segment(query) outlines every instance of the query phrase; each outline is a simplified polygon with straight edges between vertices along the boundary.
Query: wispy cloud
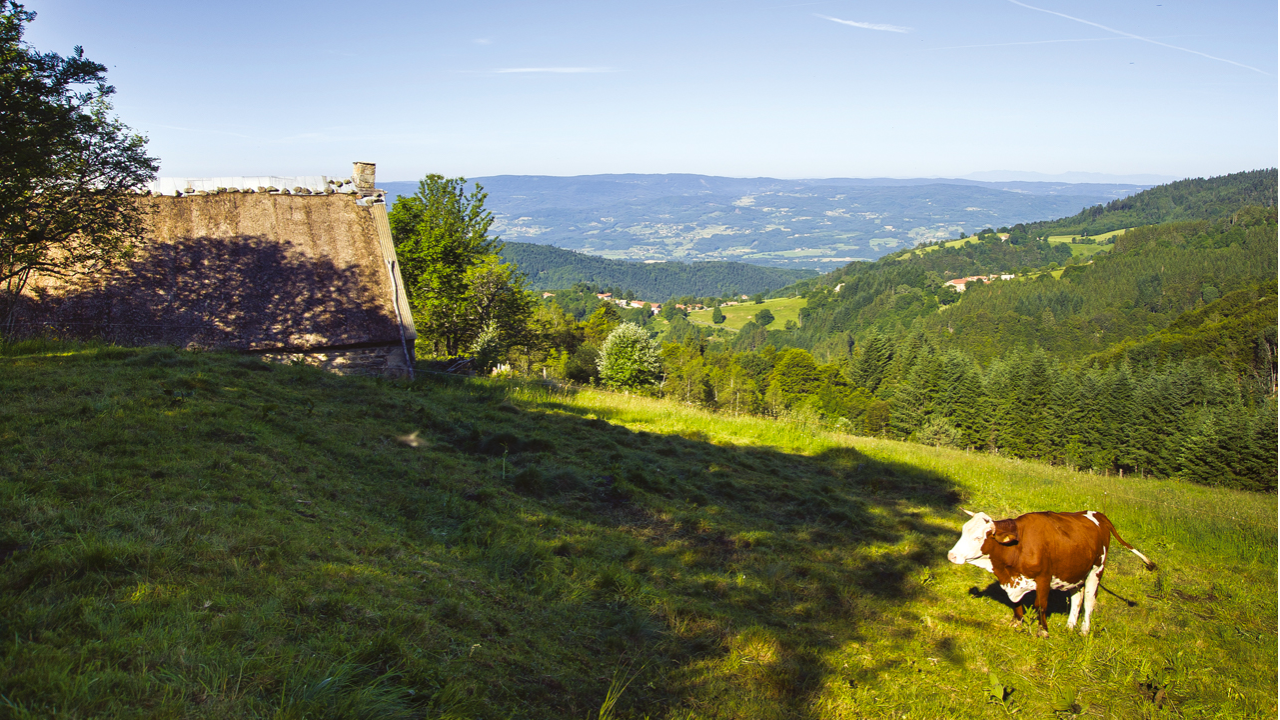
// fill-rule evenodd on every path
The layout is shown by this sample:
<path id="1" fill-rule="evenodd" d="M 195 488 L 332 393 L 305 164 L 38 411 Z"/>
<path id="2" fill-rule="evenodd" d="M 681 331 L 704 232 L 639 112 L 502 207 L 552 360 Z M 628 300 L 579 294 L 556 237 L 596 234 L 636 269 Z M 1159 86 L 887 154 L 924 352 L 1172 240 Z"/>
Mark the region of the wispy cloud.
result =
<path id="1" fill-rule="evenodd" d="M 1059 39 L 1054 40 L 1020 41 L 1000 43 L 982 44 L 978 44 L 929 48 L 929 50 L 947 50 L 981 48 L 1060 43 L 1095 42 L 1108 42 L 1124 40 L 1129 38 L 1113 37 L 1106 38 Z"/>
<path id="2" fill-rule="evenodd" d="M 492 40 L 489 38 L 477 38 L 472 40 L 473 44 L 484 45 L 488 45 L 492 44 Z"/>
<path id="3" fill-rule="evenodd" d="M 841 19 L 815 13 L 815 16 L 834 22 L 855 27 L 872 30 L 902 33 L 910 32 L 911 28 L 900 26 L 886 24 L 870 23 Z"/>
<path id="4" fill-rule="evenodd" d="M 1230 64 L 1266 75 L 1271 74 L 1257 68 L 1227 59 L 1214 56 L 1198 51 L 1161 42 L 1154 39 L 1133 34 L 1116 29 L 1097 23 L 1058 12 L 1029 5 L 1018 0 L 1007 0 L 1013 4 L 1029 9 L 1049 14 L 1104 30 L 1120 36 L 1204 57 L 1213 60 Z"/>
<path id="5" fill-rule="evenodd" d="M 542 73 L 565 74 L 598 73 L 603 73 L 616 72 L 615 68 L 603 67 L 525 67 L 521 68 L 502 68 L 491 71 L 498 74 L 521 73 Z"/>

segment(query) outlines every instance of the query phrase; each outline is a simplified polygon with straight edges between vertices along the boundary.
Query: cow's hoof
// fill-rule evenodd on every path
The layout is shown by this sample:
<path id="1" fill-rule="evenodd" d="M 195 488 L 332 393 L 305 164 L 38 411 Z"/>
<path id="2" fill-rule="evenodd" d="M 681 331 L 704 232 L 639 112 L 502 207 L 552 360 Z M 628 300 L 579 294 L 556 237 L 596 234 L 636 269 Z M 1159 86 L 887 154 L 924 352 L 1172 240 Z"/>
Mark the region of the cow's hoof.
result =
<path id="1" fill-rule="evenodd" d="M 1049 632 L 1046 630 L 1042 629 L 1038 631 L 1038 636 L 1042 638 L 1046 638 L 1049 637 Z"/>

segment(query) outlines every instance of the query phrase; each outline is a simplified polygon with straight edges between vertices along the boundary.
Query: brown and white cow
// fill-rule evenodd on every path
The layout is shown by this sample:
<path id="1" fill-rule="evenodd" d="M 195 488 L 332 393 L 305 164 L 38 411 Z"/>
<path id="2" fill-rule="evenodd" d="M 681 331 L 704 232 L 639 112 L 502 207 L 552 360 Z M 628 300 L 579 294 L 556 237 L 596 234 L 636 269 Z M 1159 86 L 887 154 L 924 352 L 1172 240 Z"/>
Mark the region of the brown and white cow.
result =
<path id="1" fill-rule="evenodd" d="M 1022 623 L 1024 610 L 1021 600 L 1029 592 L 1036 591 L 1035 606 L 1039 614 L 1040 636 L 1047 637 L 1047 611 L 1050 589 L 1070 592 L 1071 607 L 1067 627 L 1074 629 L 1082 602 L 1085 610 L 1080 632 L 1088 634 L 1099 582 L 1104 572 L 1111 536 L 1132 551 L 1153 571 L 1156 567 L 1153 562 L 1122 539 L 1106 516 L 1095 511 L 1069 513 L 1041 512 L 1024 514 L 1014 519 L 993 520 L 988 514 L 965 511 L 972 518 L 962 527 L 962 536 L 948 554 L 948 559 L 955 564 L 969 563 L 994 573 L 999 583 L 1014 604 L 1014 627 Z"/>

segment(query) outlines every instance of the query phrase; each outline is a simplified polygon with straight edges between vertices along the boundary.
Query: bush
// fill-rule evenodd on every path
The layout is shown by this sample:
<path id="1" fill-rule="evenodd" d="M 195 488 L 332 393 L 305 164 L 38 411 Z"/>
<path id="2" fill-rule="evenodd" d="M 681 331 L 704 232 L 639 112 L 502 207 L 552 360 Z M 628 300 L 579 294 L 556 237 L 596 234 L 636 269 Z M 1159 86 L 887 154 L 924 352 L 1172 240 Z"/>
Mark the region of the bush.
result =
<path id="1" fill-rule="evenodd" d="M 632 388 L 655 384 L 659 378 L 660 360 L 658 348 L 644 329 L 632 323 L 623 323 L 610 333 L 601 349 L 598 367 L 601 380 L 607 386 L 622 388 Z"/>

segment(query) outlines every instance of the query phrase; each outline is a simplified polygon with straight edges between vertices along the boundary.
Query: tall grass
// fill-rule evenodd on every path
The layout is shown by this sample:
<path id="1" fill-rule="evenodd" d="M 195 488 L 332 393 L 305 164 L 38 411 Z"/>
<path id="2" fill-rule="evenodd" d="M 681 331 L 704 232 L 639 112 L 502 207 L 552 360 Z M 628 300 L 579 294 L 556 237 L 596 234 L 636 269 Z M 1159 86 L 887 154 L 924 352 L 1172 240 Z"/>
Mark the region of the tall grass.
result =
<path id="1" fill-rule="evenodd" d="M 450 378 L 393 383 L 347 378 L 230 355 L 53 344 L 27 347 L 0 361 L 0 717 L 285 717 L 614 718 L 1119 717 L 1274 717 L 1276 712 L 1276 498 L 1140 478 L 1101 477 L 1002 458 L 832 433 L 814 422 L 724 416 L 645 397 Z M 1090 637 L 1065 631 L 1065 599 L 1053 598 L 1048 640 L 1008 628 L 1009 610 L 985 571 L 944 561 L 964 519 L 961 506 L 1003 516 L 1041 509 L 1104 510 L 1125 538 L 1161 565 L 1153 574 L 1127 553 L 1113 553 Z"/>

